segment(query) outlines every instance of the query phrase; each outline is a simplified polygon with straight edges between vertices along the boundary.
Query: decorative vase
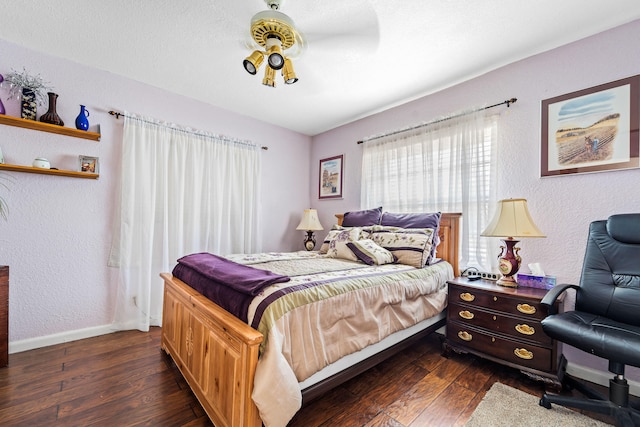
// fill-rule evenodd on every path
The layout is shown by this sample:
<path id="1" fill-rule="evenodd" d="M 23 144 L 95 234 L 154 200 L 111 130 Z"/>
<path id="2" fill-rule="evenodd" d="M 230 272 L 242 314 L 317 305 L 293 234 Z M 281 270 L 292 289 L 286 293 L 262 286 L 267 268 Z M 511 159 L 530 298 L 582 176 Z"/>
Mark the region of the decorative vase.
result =
<path id="1" fill-rule="evenodd" d="M 76 128 L 80 130 L 88 130 L 89 126 L 88 116 L 90 115 L 89 111 L 87 110 L 86 109 L 84 105 L 80 105 L 80 112 L 75 121 Z"/>
<path id="2" fill-rule="evenodd" d="M 6 114 L 6 111 L 4 106 L 1 100 L 0 101 L 0 115 L 2 115 Z M 0 82 L 1 84 L 4 80 L 4 77 L 0 74 Z"/>
<path id="3" fill-rule="evenodd" d="M 36 110 L 37 112 L 36 96 L 35 92 L 31 89 L 27 88 L 22 88 L 21 105 L 21 118 L 31 120 L 36 120 Z"/>
<path id="4" fill-rule="evenodd" d="M 47 112 L 40 117 L 41 122 L 53 124 L 59 126 L 64 126 L 64 123 L 57 113 L 56 111 L 57 101 L 58 95 L 52 92 L 48 92 L 49 102 L 49 108 Z"/>

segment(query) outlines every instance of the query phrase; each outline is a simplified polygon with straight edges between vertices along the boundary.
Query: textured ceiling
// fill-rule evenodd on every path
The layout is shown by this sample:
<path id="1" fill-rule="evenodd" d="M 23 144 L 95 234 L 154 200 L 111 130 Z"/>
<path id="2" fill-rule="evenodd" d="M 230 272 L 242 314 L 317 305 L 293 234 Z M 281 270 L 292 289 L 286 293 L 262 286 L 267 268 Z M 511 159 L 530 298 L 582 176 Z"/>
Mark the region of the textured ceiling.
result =
<path id="1" fill-rule="evenodd" d="M 242 60 L 251 52 L 247 45 L 251 16 L 268 8 L 263 0 L 108 0 L 3 0 L 0 15 L 0 38 L 30 48 L 101 69 L 309 135 L 314 135 L 371 114 L 448 87 L 510 63 L 640 18 L 639 0 L 328 0 L 285 0 L 279 10 L 291 17 L 309 42 L 305 52 L 293 60 L 299 82 L 286 86 L 278 75 L 276 88 L 262 86 L 262 68 L 255 77 L 243 71 Z"/>

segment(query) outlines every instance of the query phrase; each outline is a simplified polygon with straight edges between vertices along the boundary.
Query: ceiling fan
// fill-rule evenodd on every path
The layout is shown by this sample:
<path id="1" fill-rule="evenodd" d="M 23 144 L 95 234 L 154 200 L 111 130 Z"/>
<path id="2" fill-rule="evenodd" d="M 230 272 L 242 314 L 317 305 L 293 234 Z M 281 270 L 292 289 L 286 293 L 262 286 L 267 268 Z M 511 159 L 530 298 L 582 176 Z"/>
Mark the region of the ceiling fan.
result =
<path id="1" fill-rule="evenodd" d="M 292 84 L 298 81 L 290 57 L 284 55 L 285 51 L 295 47 L 294 53 L 300 53 L 304 47 L 304 38 L 295 26 L 293 20 L 279 10 L 282 0 L 264 0 L 270 9 L 255 14 L 251 20 L 250 34 L 254 42 L 264 50 L 257 49 L 243 61 L 243 66 L 248 73 L 255 75 L 267 56 L 267 63 L 265 70 L 265 75 L 262 83 L 267 86 L 275 87 L 275 72 L 281 69 L 285 84 Z"/>
<path id="2" fill-rule="evenodd" d="M 333 59 L 339 60 L 341 54 L 348 52 L 351 57 L 355 48 L 360 53 L 371 52 L 371 46 L 377 48 L 379 37 L 377 16 L 367 0 L 352 2 L 348 4 L 339 3 L 339 7 L 321 8 L 321 17 L 317 11 L 303 14 L 308 32 L 302 33 L 290 17 L 279 10 L 284 0 L 264 0 L 269 9 L 255 14 L 250 20 L 250 30 L 251 40 L 247 40 L 247 46 L 254 51 L 242 61 L 245 71 L 254 76 L 266 59 L 265 72 L 262 82 L 264 86 L 275 87 L 276 70 L 281 72 L 285 84 L 290 85 L 297 82 L 298 78 L 294 70 L 292 60 L 299 57 L 306 50 L 310 39 L 316 54 L 320 51 L 331 54 Z M 320 6 L 305 4 L 305 10 L 316 8 Z M 358 19 L 350 19 L 353 11 L 357 11 Z M 300 5 L 296 5 L 299 14 L 301 12 Z M 310 22 L 309 17 L 317 23 Z"/>

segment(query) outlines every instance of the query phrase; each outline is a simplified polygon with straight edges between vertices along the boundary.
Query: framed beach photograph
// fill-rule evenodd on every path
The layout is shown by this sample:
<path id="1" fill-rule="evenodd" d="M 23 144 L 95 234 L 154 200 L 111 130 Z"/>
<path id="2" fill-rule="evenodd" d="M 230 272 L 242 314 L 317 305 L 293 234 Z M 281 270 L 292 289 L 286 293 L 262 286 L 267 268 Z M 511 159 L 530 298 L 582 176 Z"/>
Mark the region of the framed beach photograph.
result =
<path id="1" fill-rule="evenodd" d="M 343 164 L 344 156 L 342 155 L 332 157 L 320 160 L 319 165 L 319 199 L 331 199 L 342 198 L 343 174 Z"/>
<path id="2" fill-rule="evenodd" d="M 638 75 L 542 101 L 541 162 L 541 177 L 637 168 L 639 167 L 639 114 L 640 92 L 639 87 L 640 75 Z"/>
<path id="3" fill-rule="evenodd" d="M 95 157 L 80 155 L 79 158 L 79 171 L 84 172 L 98 174 L 99 172 L 99 158 Z"/>

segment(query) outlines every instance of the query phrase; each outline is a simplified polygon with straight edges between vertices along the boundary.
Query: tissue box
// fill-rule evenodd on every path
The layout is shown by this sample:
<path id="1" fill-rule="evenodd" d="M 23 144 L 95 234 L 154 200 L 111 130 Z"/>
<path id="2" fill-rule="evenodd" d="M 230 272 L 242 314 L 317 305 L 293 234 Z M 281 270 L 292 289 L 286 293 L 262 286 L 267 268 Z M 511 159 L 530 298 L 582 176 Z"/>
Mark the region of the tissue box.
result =
<path id="1" fill-rule="evenodd" d="M 554 287 L 556 283 L 556 278 L 553 276 L 535 276 L 530 274 L 522 273 L 517 273 L 516 280 L 519 286 L 526 287 L 545 289 L 550 289 Z"/>

